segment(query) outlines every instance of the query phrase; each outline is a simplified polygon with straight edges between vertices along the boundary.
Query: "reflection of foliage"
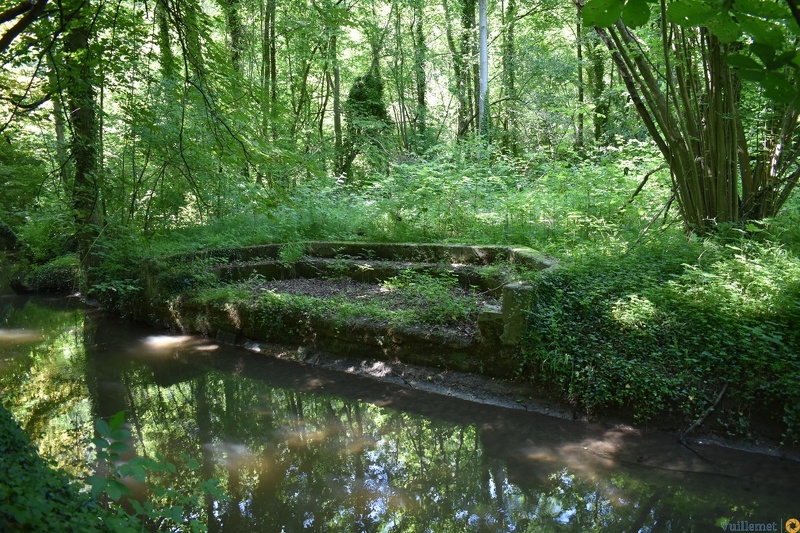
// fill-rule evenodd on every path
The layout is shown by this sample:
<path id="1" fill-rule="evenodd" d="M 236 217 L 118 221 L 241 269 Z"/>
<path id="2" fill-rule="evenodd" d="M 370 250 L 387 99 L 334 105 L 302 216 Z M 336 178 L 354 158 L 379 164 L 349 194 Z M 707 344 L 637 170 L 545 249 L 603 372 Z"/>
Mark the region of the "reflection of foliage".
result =
<path id="1" fill-rule="evenodd" d="M 28 302 L 22 307 L 9 313 L 5 323 L 12 328 L 25 327 L 22 331 L 41 332 L 42 338 L 31 336 L 32 345 L 22 344 L 2 347 L 10 358 L 0 377 L 0 399 L 4 406 L 12 410 L 28 435 L 36 441 L 42 454 L 58 459 L 60 465 L 73 474 L 81 473 L 85 468 L 85 458 L 80 450 L 80 443 L 85 442 L 91 431 L 91 423 L 83 365 L 83 344 L 76 335 L 82 326 L 83 319 L 82 312 L 75 310 L 58 310 Z"/>
<path id="2" fill-rule="evenodd" d="M 206 531 L 205 525 L 199 521 L 195 509 L 199 507 L 205 494 L 225 501 L 225 496 L 217 488 L 217 480 L 209 480 L 192 489 L 188 487 L 175 488 L 152 482 L 153 474 L 160 472 L 177 474 L 177 466 L 159 456 L 153 458 L 138 456 L 123 461 L 123 455 L 133 452 L 131 446 L 126 442 L 131 436 L 131 432 L 124 427 L 124 412 L 120 411 L 107 422 L 101 418 L 96 421 L 97 436 L 93 440 L 100 471 L 109 472 L 105 475 L 94 475 L 87 478 L 93 498 L 103 498 L 110 509 L 120 514 L 124 513 L 121 497 L 131 495 L 131 490 L 121 481 L 128 477 L 142 484 L 148 479 L 148 489 L 152 497 L 142 502 L 132 498 L 128 501 L 137 516 L 151 529 L 157 530 Z M 181 453 L 192 471 L 199 468 L 198 462 Z"/>
<path id="3" fill-rule="evenodd" d="M 4 408 L 0 407 L 0 481 L 0 531 L 79 531 L 83 532 L 108 531 L 137 531 L 126 517 L 118 517 L 106 512 L 89 499 L 88 495 L 79 493 L 63 472 L 50 469 L 39 457 L 27 438 Z"/>
<path id="4" fill-rule="evenodd" d="M 623 467 L 612 475 L 585 476 L 564 464 L 495 452 L 494 442 L 516 438 L 516 434 L 474 424 L 450 422 L 353 400 L 304 392 L 273 383 L 271 366 L 235 367 L 235 373 L 204 368 L 195 360 L 187 377 L 175 369 L 190 366 L 179 362 L 186 355 L 175 352 L 149 364 L 124 358 L 116 368 L 108 353 L 94 348 L 109 341 L 101 336 L 107 328 L 90 329 L 95 336 L 50 335 L 51 348 L 24 354 L 2 378 L 3 401 L 29 419 L 36 388 L 51 394 L 65 384 L 56 367 L 97 369 L 96 379 L 115 380 L 115 394 L 125 400 L 132 431 L 122 433 L 118 418 L 98 427 L 101 452 L 122 453 L 121 442 L 149 458 L 130 462 L 120 473 L 137 477 L 146 471 L 152 505 L 137 503 L 139 513 L 155 520 L 174 517 L 176 523 L 190 515 L 198 527 L 220 521 L 226 530 L 299 531 L 305 529 L 339 531 L 355 529 L 393 531 L 633 531 L 661 527 L 676 531 L 705 530 L 716 518 L 729 516 L 735 504 L 737 519 L 763 512 L 765 505 L 715 485 L 711 491 L 699 481 L 688 483 L 664 473 Z M 47 412 L 54 421 L 42 426 L 40 442 L 53 451 L 58 443 L 85 453 L 85 449 L 63 439 L 65 424 L 75 422 L 88 443 L 93 416 L 82 398 L 95 393 L 91 403 L 108 404 L 93 387 L 86 387 L 79 372 L 69 374 L 78 384 L 71 394 L 77 398 Z M 222 498 L 208 479 L 216 479 L 228 498 Z M 22 311 L 35 323 L 37 308 Z M 55 330 L 64 316 L 53 312 Z"/>
<path id="5" fill-rule="evenodd" d="M 147 393 L 133 393 L 147 448 L 165 456 L 175 455 L 175 443 L 190 454 L 203 453 L 201 471 L 179 474 L 190 485 L 209 473 L 220 480 L 231 500 L 217 507 L 226 528 L 241 530 L 348 530 L 355 524 L 358 530 L 415 531 L 582 531 L 637 530 L 662 524 L 683 532 L 703 529 L 689 518 L 710 508 L 719 513 L 725 509 L 720 493 L 697 493 L 672 485 L 670 480 L 621 473 L 612 479 L 587 480 L 556 464 L 548 481 L 513 470 L 521 467 L 486 455 L 481 431 L 477 427 L 429 419 L 364 403 L 271 388 L 257 382 L 213 372 L 199 379 L 159 390 L 149 385 Z M 171 398 L 193 397 L 197 411 L 173 404 Z M 190 437 L 186 430 L 196 423 Z"/>

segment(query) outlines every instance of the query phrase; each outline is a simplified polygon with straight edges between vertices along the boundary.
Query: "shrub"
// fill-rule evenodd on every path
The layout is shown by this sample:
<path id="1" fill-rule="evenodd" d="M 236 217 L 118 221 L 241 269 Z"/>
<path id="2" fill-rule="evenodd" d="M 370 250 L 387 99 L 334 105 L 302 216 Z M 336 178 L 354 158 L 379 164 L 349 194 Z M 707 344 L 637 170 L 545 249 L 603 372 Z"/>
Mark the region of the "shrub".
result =
<path id="1" fill-rule="evenodd" d="M 786 436 L 798 437 L 800 415 L 795 398 L 800 394 L 800 361 L 795 349 L 800 343 L 797 325 L 800 321 L 800 259 L 778 244 L 722 235 L 703 241 L 685 242 L 660 240 L 638 248 L 623 256 L 596 255 L 538 276 L 535 281 L 535 298 L 530 313 L 530 334 L 520 356 L 521 370 L 532 379 L 555 383 L 591 414 L 612 407 L 629 407 L 637 418 L 644 421 L 670 412 L 687 421 L 694 420 L 712 404 L 726 381 L 731 384 L 715 420 L 728 432 L 748 431 L 742 420 L 766 413 L 785 424 Z"/>

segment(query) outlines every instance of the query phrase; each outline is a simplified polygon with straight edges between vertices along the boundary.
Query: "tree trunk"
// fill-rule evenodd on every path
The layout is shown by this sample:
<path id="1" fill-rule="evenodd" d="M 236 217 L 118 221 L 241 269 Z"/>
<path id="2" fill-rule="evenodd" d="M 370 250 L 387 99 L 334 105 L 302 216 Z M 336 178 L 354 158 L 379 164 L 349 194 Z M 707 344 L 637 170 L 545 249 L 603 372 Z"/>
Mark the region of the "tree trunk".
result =
<path id="1" fill-rule="evenodd" d="M 475 130 L 475 120 L 478 116 L 478 102 L 480 69 L 477 54 L 475 34 L 476 24 L 475 15 L 476 7 L 476 0 L 462 0 L 462 11 L 461 16 L 462 26 L 461 30 L 462 56 L 464 56 L 469 67 L 462 70 L 464 78 L 465 101 L 467 106 L 462 112 L 462 118 L 464 126 L 463 134 Z"/>
<path id="2" fill-rule="evenodd" d="M 65 32 L 64 41 L 64 50 L 66 54 L 66 99 L 69 109 L 69 120 L 72 126 L 71 153 L 74 165 L 74 174 L 72 182 L 72 209 L 79 254 L 82 266 L 87 267 L 94 265 L 92 247 L 99 231 L 100 213 L 98 208 L 100 187 L 98 172 L 98 133 L 93 66 L 94 60 L 90 46 L 92 12 L 90 3 L 86 1 L 81 3 L 72 27 Z"/>
<path id="3" fill-rule="evenodd" d="M 340 70 L 338 55 L 338 40 L 336 30 L 334 32 L 330 39 L 330 61 L 333 66 L 332 92 L 333 94 L 333 113 L 334 139 L 336 159 L 334 166 L 337 169 L 341 169 L 344 165 L 344 153 L 342 123 L 341 89 Z"/>
<path id="4" fill-rule="evenodd" d="M 576 26 L 576 41 L 578 69 L 578 103 L 579 107 L 577 120 L 576 137 L 576 148 L 581 151 L 584 146 L 584 109 L 585 101 L 584 78 L 583 51 L 583 31 L 581 17 L 581 9 L 578 5 L 577 15 L 578 14 Z"/>
<path id="5" fill-rule="evenodd" d="M 424 15 L 423 11 L 424 5 L 422 0 L 418 0 L 414 8 L 414 24 L 413 29 L 414 53 L 414 71 L 416 91 L 416 101 L 417 105 L 415 127 L 415 149 L 419 152 L 422 147 L 424 150 L 424 141 L 426 134 L 428 109 L 427 111 L 426 88 L 427 86 L 425 69 L 427 57 L 427 48 L 423 23 Z"/>
<path id="6" fill-rule="evenodd" d="M 479 79 L 478 106 L 478 131 L 481 136 L 488 136 L 489 126 L 488 95 L 488 31 L 487 8 L 487 0 L 479 0 Z"/>
<path id="7" fill-rule="evenodd" d="M 502 137 L 501 144 L 505 152 L 514 155 L 518 153 L 519 149 L 516 137 L 517 119 L 516 60 L 516 39 L 515 32 L 516 28 L 517 6 L 516 0 L 508 0 L 503 15 L 502 76 L 502 98 L 503 102 L 502 125 Z"/>
<path id="8" fill-rule="evenodd" d="M 243 45 L 242 40 L 245 32 L 240 13 L 241 6 L 239 0 L 225 0 L 223 5 L 225 12 L 226 27 L 230 41 L 229 43 L 232 63 L 235 71 L 241 75 L 243 72 Z"/>
<path id="9" fill-rule="evenodd" d="M 465 138 L 468 132 L 470 122 L 468 98 L 468 72 L 466 67 L 464 53 L 456 44 L 454 33 L 451 22 L 451 17 L 448 0 L 442 0 L 442 4 L 445 14 L 445 23 L 446 37 L 453 67 L 453 77 L 456 81 L 455 91 L 458 102 L 457 117 L 457 127 L 456 132 L 457 138 L 461 139 Z"/>
<path id="10" fill-rule="evenodd" d="M 740 84 L 726 60 L 730 48 L 704 28 L 681 28 L 669 23 L 666 17 L 666 3 L 661 1 L 661 26 L 663 49 L 663 72 L 654 71 L 652 59 L 642 52 L 640 42 L 621 21 L 607 29 L 595 28 L 609 50 L 637 111 L 670 168 L 676 199 L 687 230 L 702 233 L 714 230 L 718 225 L 775 216 L 800 179 L 797 150 L 790 149 L 800 114 L 795 100 L 785 106 L 767 102 L 769 113 L 781 126 L 773 129 L 774 121 L 764 120 L 763 114 L 747 126 L 760 139 L 759 152 L 751 156 L 739 107 L 741 93 Z"/>
<path id="11" fill-rule="evenodd" d="M 610 110 L 610 105 L 608 99 L 604 94 L 606 89 L 605 74 L 605 57 L 596 37 L 592 38 L 587 34 L 587 49 L 589 60 L 589 83 L 591 100 L 593 105 L 592 117 L 593 127 L 593 135 L 595 143 L 603 143 L 608 141 L 607 137 L 608 131 L 608 117 Z"/>

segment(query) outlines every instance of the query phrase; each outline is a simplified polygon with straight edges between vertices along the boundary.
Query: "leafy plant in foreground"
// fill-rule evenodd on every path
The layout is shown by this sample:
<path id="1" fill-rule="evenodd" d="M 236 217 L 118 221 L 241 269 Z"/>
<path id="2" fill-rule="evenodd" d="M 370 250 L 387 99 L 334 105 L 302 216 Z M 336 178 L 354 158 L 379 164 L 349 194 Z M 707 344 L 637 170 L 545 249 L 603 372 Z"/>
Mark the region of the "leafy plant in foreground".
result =
<path id="1" fill-rule="evenodd" d="M 94 474 L 86 480 L 91 487 L 92 496 L 97 499 L 105 500 L 109 508 L 123 514 L 121 505 L 123 498 L 131 495 L 131 491 L 123 481 L 127 477 L 139 483 L 146 483 L 149 491 L 156 499 L 140 501 L 129 497 L 128 501 L 136 516 L 157 530 L 174 529 L 193 531 L 207 531 L 207 525 L 200 520 L 203 497 L 207 494 L 221 501 L 227 496 L 217 487 L 218 480 L 211 479 L 194 487 L 173 488 L 154 483 L 150 479 L 154 473 L 177 473 L 177 466 L 161 457 L 152 458 L 136 456 L 126 460 L 121 459 L 132 451 L 131 446 L 126 442 L 132 435 L 125 427 L 124 412 L 118 412 L 107 422 L 101 419 L 96 420 L 97 436 L 93 440 L 99 465 L 98 470 L 107 474 Z M 181 454 L 190 469 L 197 470 L 201 467 L 196 460 Z"/>

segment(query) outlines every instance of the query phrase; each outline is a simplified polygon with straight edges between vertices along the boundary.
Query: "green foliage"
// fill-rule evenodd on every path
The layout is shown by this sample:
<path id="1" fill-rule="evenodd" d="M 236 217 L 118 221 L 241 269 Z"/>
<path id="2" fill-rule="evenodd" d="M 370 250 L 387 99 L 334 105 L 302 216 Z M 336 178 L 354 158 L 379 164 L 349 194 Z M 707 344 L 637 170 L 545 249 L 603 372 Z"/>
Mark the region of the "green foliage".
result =
<path id="1" fill-rule="evenodd" d="M 444 275 L 435 277 L 429 274 L 416 272 L 408 269 L 403 271 L 397 276 L 391 278 L 385 282 L 384 286 L 396 292 L 416 310 L 421 321 L 428 324 L 451 324 L 460 322 L 477 316 L 477 306 L 474 302 L 464 298 L 457 290 L 459 282 L 455 273 L 449 272 Z"/>
<path id="2" fill-rule="evenodd" d="M 38 455 L 26 436 L 14 421 L 9 412 L 0 405 L 0 530 L 71 532 L 77 531 L 96 532 L 110 531 L 119 532 L 134 532 L 139 530 L 139 524 L 126 516 L 107 511 L 85 493 L 80 492 L 77 487 L 63 472 L 51 469 Z"/>
<path id="3" fill-rule="evenodd" d="M 24 247 L 23 252 L 33 262 L 42 263 L 68 252 L 75 250 L 75 242 L 73 238 L 72 224 L 67 212 L 56 208 L 52 209 L 42 208 L 30 212 L 25 223 L 17 232 L 18 236 Z"/>
<path id="4" fill-rule="evenodd" d="M 144 501 L 129 500 L 135 516 L 141 519 L 143 524 L 156 530 L 207 531 L 207 525 L 198 519 L 198 510 L 203 504 L 204 495 L 209 495 L 222 502 L 227 498 L 217 486 L 218 482 L 214 478 L 195 487 L 166 488 L 153 479 L 159 473 L 177 474 L 179 468 L 159 455 L 155 459 L 138 456 L 123 460 L 123 456 L 129 456 L 133 450 L 127 442 L 132 435 L 125 425 L 124 412 L 119 412 L 106 421 L 100 418 L 96 422 L 97 437 L 92 440 L 95 449 L 95 456 L 99 463 L 98 471 L 106 471 L 106 475 L 91 475 L 87 479 L 93 498 L 105 501 L 109 509 L 116 511 L 120 515 L 124 513 L 122 505 L 124 498 L 132 493 L 122 480 L 128 477 L 139 483 L 146 483 L 152 498 Z M 183 458 L 190 470 L 200 470 L 199 462 L 182 453 Z"/>
<path id="5" fill-rule="evenodd" d="M 78 286 L 78 277 L 80 266 L 78 258 L 73 254 L 67 254 L 53 259 L 42 265 L 33 266 L 24 277 L 23 282 L 37 292 L 48 293 L 66 293 L 76 290 Z"/>
<path id="6" fill-rule="evenodd" d="M 716 422 L 727 431 L 741 433 L 752 415 L 786 421 L 786 436 L 798 437 L 796 398 L 800 365 L 795 348 L 800 342 L 796 325 L 800 319 L 800 260 L 795 252 L 771 241 L 757 242 L 734 233 L 700 241 L 661 240 L 636 248 L 623 257 L 592 256 L 536 279 L 536 299 L 530 314 L 531 332 L 520 362 L 528 376 L 541 383 L 554 382 L 591 414 L 611 407 L 628 407 L 638 419 L 646 420 L 671 412 L 687 423 L 707 410 L 726 381 L 731 383 Z M 777 406 L 782 412 L 764 412 Z"/>
<path id="7" fill-rule="evenodd" d="M 285 266 L 290 266 L 301 258 L 302 258 L 305 253 L 305 246 L 301 243 L 287 243 L 282 246 L 279 251 L 279 261 Z"/>
<path id="8" fill-rule="evenodd" d="M 800 21 L 794 19 L 789 3 L 772 0 L 747 0 L 723 5 L 713 0 L 677 0 L 668 3 L 667 17 L 670 22 L 685 27 L 705 27 L 725 43 L 741 41 L 741 51 L 729 55 L 726 59 L 729 65 L 735 68 L 742 79 L 758 82 L 767 96 L 775 101 L 788 102 L 797 97 L 798 91 L 794 75 L 800 62 L 800 53 L 794 43 L 800 32 Z M 651 5 L 645 0 L 588 0 L 581 12 L 587 26 L 610 27 L 620 18 L 631 28 L 642 26 L 651 18 Z"/>
<path id="9" fill-rule="evenodd" d="M 26 215 L 36 201 L 40 185 L 47 172 L 44 162 L 30 149 L 36 145 L 36 139 L 30 138 L 27 132 L 14 132 L 14 136 L 17 142 L 12 143 L 7 136 L 8 142 L 0 142 L 0 192 L 0 212 L 4 221 L 17 231 L 25 221 Z"/>

